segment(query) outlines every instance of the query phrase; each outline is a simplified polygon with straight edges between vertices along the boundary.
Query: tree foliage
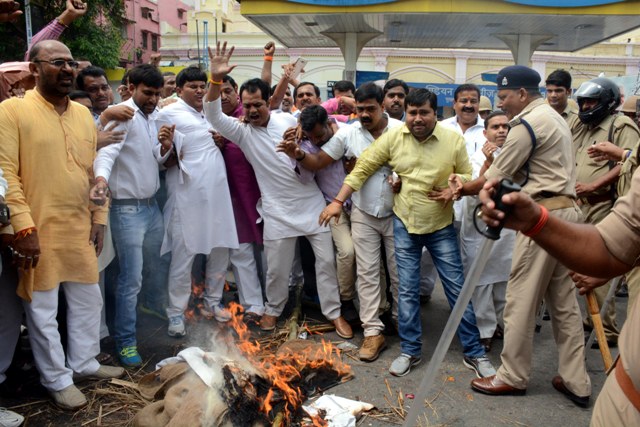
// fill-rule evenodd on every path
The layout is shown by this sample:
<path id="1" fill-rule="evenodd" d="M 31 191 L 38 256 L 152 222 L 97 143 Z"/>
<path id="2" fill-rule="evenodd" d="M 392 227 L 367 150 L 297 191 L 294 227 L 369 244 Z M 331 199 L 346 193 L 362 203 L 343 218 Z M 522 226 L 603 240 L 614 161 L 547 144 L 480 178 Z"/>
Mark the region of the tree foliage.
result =
<path id="1" fill-rule="evenodd" d="M 124 41 L 122 37 L 122 29 L 125 23 L 125 12 L 123 0 L 85 0 L 88 4 L 88 11 L 86 15 L 76 20 L 62 35 L 60 40 L 68 46 L 75 58 L 91 61 L 95 65 L 105 68 L 111 68 L 119 65 L 120 49 Z M 26 47 L 26 34 L 24 30 L 24 18 L 15 25 L 8 25 L 0 26 L 0 61 L 15 60 L 22 60 Z M 39 6 L 32 1 L 32 14 L 41 14 L 45 25 L 58 16 L 65 8 L 66 0 L 46 0 L 41 2 Z M 33 28 L 34 35 L 39 29 Z M 39 7 L 41 10 L 33 10 Z"/>

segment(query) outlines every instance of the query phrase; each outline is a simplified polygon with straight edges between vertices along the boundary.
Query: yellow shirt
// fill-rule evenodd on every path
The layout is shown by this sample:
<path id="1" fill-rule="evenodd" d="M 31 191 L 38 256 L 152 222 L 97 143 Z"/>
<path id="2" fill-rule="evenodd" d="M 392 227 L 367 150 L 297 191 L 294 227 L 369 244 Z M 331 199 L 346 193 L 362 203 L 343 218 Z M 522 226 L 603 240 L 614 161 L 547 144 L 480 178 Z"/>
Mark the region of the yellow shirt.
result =
<path id="1" fill-rule="evenodd" d="M 98 207 L 89 202 L 89 191 L 93 177 L 92 166 L 96 151 L 97 134 L 91 114 L 86 107 L 70 101 L 66 110 L 61 116 L 35 89 L 27 92 L 24 99 L 13 98 L 0 104 L 0 133 L 2 140 L 0 147 L 0 166 L 3 170 L 8 183 L 6 200 L 11 212 L 11 224 L 17 232 L 33 226 L 37 228 L 41 253 L 37 267 L 21 277 L 18 293 L 22 298 L 30 300 L 33 291 L 55 289 L 61 282 L 98 283 L 97 259 L 93 245 L 89 241 L 92 223 L 106 224 L 108 207 Z"/>
<path id="2" fill-rule="evenodd" d="M 442 229 L 453 222 L 453 204 L 429 200 L 428 193 L 434 189 L 444 189 L 448 187 L 448 179 L 451 173 L 457 173 L 465 183 L 470 179 L 472 171 L 463 137 L 455 132 L 445 128 L 437 123 L 431 135 L 425 141 L 418 141 L 410 132 L 406 125 L 390 129 L 370 145 L 359 158 L 354 169 L 346 178 L 344 182 L 356 191 L 360 189 L 368 177 L 387 162 L 402 180 L 401 191 L 394 196 L 394 212 L 403 222 L 410 234 L 428 234 Z"/>

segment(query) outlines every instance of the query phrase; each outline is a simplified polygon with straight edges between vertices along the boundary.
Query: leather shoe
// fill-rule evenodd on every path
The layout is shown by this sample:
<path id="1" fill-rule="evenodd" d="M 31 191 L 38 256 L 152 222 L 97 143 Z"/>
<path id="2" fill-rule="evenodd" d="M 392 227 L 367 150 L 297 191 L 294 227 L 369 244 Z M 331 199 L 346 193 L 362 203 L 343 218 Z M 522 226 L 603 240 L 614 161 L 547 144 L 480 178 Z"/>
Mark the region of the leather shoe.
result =
<path id="1" fill-rule="evenodd" d="M 526 389 L 518 389 L 498 379 L 496 375 L 482 378 L 477 378 L 471 381 L 471 388 L 475 391 L 490 395 L 523 395 L 526 393 Z"/>
<path id="2" fill-rule="evenodd" d="M 349 339 L 353 338 L 353 332 L 351 327 L 347 321 L 341 316 L 333 321 L 337 335 L 344 339 Z"/>
<path id="3" fill-rule="evenodd" d="M 261 319 L 260 322 L 260 329 L 263 331 L 271 331 L 275 329 L 277 321 L 277 317 L 272 315 L 264 314 Z"/>
<path id="4" fill-rule="evenodd" d="M 563 394 L 569 398 L 573 402 L 577 405 L 581 407 L 588 407 L 589 405 L 590 396 L 581 397 L 575 394 L 568 389 L 565 384 L 561 376 L 555 376 L 552 380 L 552 384 L 555 389 Z"/>

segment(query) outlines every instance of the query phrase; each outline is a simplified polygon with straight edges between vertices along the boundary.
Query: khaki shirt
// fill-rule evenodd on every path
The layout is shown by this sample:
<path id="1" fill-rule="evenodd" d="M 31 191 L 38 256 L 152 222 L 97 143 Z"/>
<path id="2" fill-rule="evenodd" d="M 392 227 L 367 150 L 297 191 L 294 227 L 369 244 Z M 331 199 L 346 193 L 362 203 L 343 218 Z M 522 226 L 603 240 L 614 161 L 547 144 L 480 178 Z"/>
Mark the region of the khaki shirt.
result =
<path id="1" fill-rule="evenodd" d="M 576 162 L 576 181 L 587 184 L 593 182 L 609 172 L 615 165 L 608 161 L 596 161 L 588 156 L 588 148 L 596 143 L 608 140 L 610 131 L 613 125 L 613 139 L 612 143 L 624 149 L 633 149 L 640 137 L 640 132 L 631 119 L 625 116 L 610 115 L 596 126 L 592 127 L 579 121 L 573 123 L 572 130 Z M 614 201 L 598 203 L 594 207 L 584 203 L 582 209 L 587 221 L 593 223 L 598 222 L 608 213 Z M 588 196 L 600 196 L 610 194 L 613 199 L 612 186 L 606 186 L 598 189 Z"/>
<path id="2" fill-rule="evenodd" d="M 640 264 L 640 173 L 636 172 L 633 177 L 631 187 L 628 194 L 618 199 L 610 214 L 596 226 L 611 254 L 621 261 L 631 266 Z M 640 390 L 640 338 L 640 297 L 635 303 L 624 325 L 619 338 L 620 357 L 627 373 L 631 379 L 636 390 Z"/>
<path id="3" fill-rule="evenodd" d="M 523 190 L 534 198 L 540 197 L 542 191 L 560 195 L 575 196 L 575 172 L 570 130 L 567 124 L 557 112 L 540 98 L 527 105 L 520 114 L 510 122 L 511 128 L 500 155 L 496 158 L 491 166 L 484 175 L 487 179 L 496 178 L 510 178 L 519 184 L 523 183 L 525 176 L 525 164 L 529 158 L 529 177 Z M 525 126 L 519 122 L 520 118 L 524 119 L 531 125 L 537 141 L 535 150 L 530 159 L 532 144 L 531 137 Z"/>
<path id="4" fill-rule="evenodd" d="M 611 115 L 606 118 L 597 126 L 591 127 L 579 121 L 572 126 L 572 132 L 575 152 L 576 164 L 576 182 L 589 183 L 608 173 L 611 167 L 608 161 L 601 161 L 597 162 L 589 157 L 587 152 L 589 147 L 598 142 L 607 141 L 611 127 L 614 126 L 613 139 L 612 143 L 625 150 L 634 148 L 640 138 L 640 132 L 631 119 L 625 116 L 619 115 Z M 607 194 L 611 189 L 607 186 L 596 191 L 593 195 L 598 195 Z"/>
<path id="5" fill-rule="evenodd" d="M 578 110 L 577 110 L 569 104 L 568 103 L 561 115 L 565 120 L 569 126 L 570 130 L 572 128 L 575 123 L 579 121 L 578 112 Z"/>

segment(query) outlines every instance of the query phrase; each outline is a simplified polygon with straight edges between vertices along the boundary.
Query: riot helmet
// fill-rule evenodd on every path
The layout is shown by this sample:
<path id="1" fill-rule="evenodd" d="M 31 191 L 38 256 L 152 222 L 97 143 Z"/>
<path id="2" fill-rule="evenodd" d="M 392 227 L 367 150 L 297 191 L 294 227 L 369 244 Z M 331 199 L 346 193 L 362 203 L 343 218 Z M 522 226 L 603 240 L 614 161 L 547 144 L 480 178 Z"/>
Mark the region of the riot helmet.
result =
<path id="1" fill-rule="evenodd" d="M 580 110 L 578 114 L 579 118 L 582 123 L 595 126 L 610 114 L 612 114 L 619 105 L 621 100 L 618 86 L 610 79 L 599 77 L 583 83 L 578 89 L 575 94 Z M 599 101 L 596 105 L 588 110 L 583 111 L 583 104 L 586 99 L 591 99 Z"/>

